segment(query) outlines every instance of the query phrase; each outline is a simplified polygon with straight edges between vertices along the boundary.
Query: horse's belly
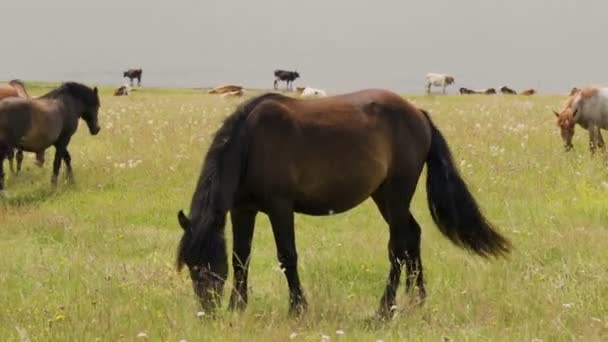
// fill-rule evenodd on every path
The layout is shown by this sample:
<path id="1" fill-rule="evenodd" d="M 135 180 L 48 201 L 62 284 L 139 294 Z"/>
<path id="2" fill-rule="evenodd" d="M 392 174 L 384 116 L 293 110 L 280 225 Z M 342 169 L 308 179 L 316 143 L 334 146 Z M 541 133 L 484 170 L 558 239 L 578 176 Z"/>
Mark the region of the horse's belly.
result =
<path id="1" fill-rule="evenodd" d="M 299 213 L 318 216 L 329 215 L 345 212 L 355 207 L 367 199 L 371 194 L 362 195 L 353 197 L 337 198 L 313 199 L 298 199 L 294 201 L 294 211 Z"/>
<path id="2" fill-rule="evenodd" d="M 32 130 L 22 137 L 19 142 L 19 147 L 26 151 L 35 152 L 41 151 L 45 149 L 54 144 L 57 139 L 58 134 L 53 134 L 53 132 L 40 132 L 36 130 Z"/>

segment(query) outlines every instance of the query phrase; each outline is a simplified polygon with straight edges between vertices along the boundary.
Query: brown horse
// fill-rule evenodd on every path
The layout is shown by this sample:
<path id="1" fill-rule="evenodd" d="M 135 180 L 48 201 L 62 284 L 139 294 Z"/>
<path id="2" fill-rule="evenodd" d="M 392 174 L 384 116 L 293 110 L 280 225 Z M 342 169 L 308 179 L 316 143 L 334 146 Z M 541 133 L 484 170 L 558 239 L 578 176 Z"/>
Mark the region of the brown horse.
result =
<path id="1" fill-rule="evenodd" d="M 11 97 L 18 97 L 26 99 L 31 98 L 26 90 L 25 85 L 21 80 L 15 79 L 4 84 L 0 84 L 0 100 Z M 14 149 L 10 148 L 7 152 L 7 158 L 9 162 L 10 169 L 12 173 L 15 173 L 14 162 L 15 154 Z M 23 149 L 17 149 L 17 167 L 16 172 L 19 173 L 21 169 L 22 165 L 23 157 Z M 43 166 L 45 160 L 44 151 L 40 151 L 36 153 L 36 163 L 39 167 Z"/>
<path id="2" fill-rule="evenodd" d="M 2 164 L 9 148 L 20 148 L 26 151 L 35 152 L 43 151 L 50 146 L 55 146 L 56 151 L 53 166 L 52 185 L 56 184 L 62 159 L 66 165 L 68 178 L 72 179 L 71 157 L 67 149 L 68 144 L 78 125 L 78 119 L 82 118 L 87 124 L 92 135 L 96 135 L 100 130 L 97 117 L 100 103 L 97 88 L 92 89 L 79 83 L 68 82 L 37 99 L 10 98 L 0 101 L 0 193 L 3 189 L 4 173 Z"/>
<path id="3" fill-rule="evenodd" d="M 179 245 L 177 261 L 178 269 L 188 265 L 194 289 L 204 310 L 213 312 L 219 302 L 228 270 L 224 228 L 228 211 L 232 221 L 234 285 L 229 308 L 242 309 L 247 305 L 247 277 L 255 218 L 259 211 L 269 216 L 276 243 L 278 258 L 286 276 L 290 295 L 290 313 L 301 313 L 306 307 L 306 300 L 299 280 L 294 229 L 294 213 L 313 215 L 328 215 L 344 212 L 358 205 L 371 196 L 389 227 L 390 236 L 388 246 L 391 269 L 378 312 L 381 318 L 391 318 L 402 269 L 405 265 L 407 289 L 417 288 L 421 301 L 425 295 L 420 249 L 421 228 L 410 211 L 410 203 L 424 165 L 428 171 L 427 185 L 428 203 L 432 217 L 442 233 L 457 245 L 483 256 L 506 254 L 510 248 L 509 242 L 498 233 L 483 215 L 456 168 L 446 141 L 425 111 L 418 109 L 397 95 L 386 90 L 367 90 L 344 95 L 310 100 L 297 100 L 277 94 L 266 94 L 244 103 L 228 118 L 217 132 L 209 149 L 192 200 L 189 218 L 180 210 L 178 220 L 184 232 Z"/>

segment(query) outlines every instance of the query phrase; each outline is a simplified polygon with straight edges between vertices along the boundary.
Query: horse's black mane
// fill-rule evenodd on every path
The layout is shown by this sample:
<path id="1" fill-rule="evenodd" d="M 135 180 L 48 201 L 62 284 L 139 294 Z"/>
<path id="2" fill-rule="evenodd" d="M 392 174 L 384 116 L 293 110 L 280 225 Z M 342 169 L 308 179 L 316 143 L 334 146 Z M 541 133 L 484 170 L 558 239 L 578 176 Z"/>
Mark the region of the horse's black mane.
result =
<path id="1" fill-rule="evenodd" d="M 225 199 L 221 197 L 222 192 L 220 188 L 223 185 L 218 182 L 218 173 L 225 172 L 240 172 L 240 166 L 233 166 L 239 170 L 233 170 L 232 165 L 224 166 L 223 170 L 219 169 L 224 165 L 219 165 L 223 161 L 232 141 L 239 132 L 242 125 L 251 111 L 264 100 L 271 99 L 283 99 L 288 97 L 275 93 L 267 93 L 249 100 L 239 106 L 234 113 L 227 117 L 222 125 L 215 134 L 212 142 L 207 152 L 202 170 L 192 199 L 190 211 L 190 220 L 192 224 L 190 232 L 183 237 L 178 248 L 177 264 L 179 269 L 188 260 L 194 260 L 202 258 L 209 260 L 218 257 L 221 253 L 225 253 L 220 246 L 215 245 L 219 236 L 223 242 L 223 229 L 225 222 L 225 213 L 232 203 L 223 203 Z M 242 150 L 247 150 L 245 145 Z"/>
<path id="2" fill-rule="evenodd" d="M 73 82 L 64 82 L 57 88 L 42 96 L 41 98 L 54 99 L 62 96 L 68 94 L 73 96 L 83 101 L 86 105 L 93 106 L 99 106 L 99 97 L 92 89 L 85 85 L 79 83 Z"/>

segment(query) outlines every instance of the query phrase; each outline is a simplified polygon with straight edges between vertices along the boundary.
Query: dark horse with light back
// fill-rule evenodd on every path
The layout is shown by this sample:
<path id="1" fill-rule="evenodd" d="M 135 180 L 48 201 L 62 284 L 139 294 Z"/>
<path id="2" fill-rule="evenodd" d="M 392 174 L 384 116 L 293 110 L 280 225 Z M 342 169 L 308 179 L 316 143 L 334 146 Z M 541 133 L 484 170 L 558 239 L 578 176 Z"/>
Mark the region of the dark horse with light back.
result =
<path id="1" fill-rule="evenodd" d="M 403 265 L 406 271 L 405 283 L 408 290 L 416 289 L 421 302 L 426 295 L 420 251 L 421 228 L 410 211 L 410 203 L 425 163 L 428 170 L 426 186 L 429 206 L 433 220 L 444 235 L 457 245 L 483 256 L 507 254 L 511 246 L 484 217 L 456 168 L 446 141 L 425 111 L 418 109 L 394 93 L 382 90 L 366 90 L 355 93 L 321 99 L 299 100 L 276 94 L 266 94 L 244 103 L 228 118 L 217 132 L 207 153 L 192 201 L 189 218 L 180 210 L 178 220 L 184 231 L 178 250 L 177 264 L 179 269 L 187 264 L 195 292 L 205 310 L 212 312 L 218 306 L 228 270 L 225 234 L 226 213 L 230 212 L 232 225 L 234 285 L 229 305 L 230 309 L 244 309 L 248 300 L 248 271 L 255 218 L 258 212 L 268 214 L 276 243 L 278 259 L 286 276 L 289 289 L 290 314 L 301 313 L 308 306 L 298 275 L 293 213 L 324 215 L 344 212 L 358 205 L 371 196 L 388 226 L 390 235 L 388 244 L 390 267 L 387 283 L 377 314 L 384 319 L 392 317 Z"/>
<path id="2" fill-rule="evenodd" d="M 62 159 L 66 165 L 68 179 L 72 178 L 71 156 L 67 149 L 70 139 L 77 129 L 79 117 L 87 123 L 91 135 L 96 135 L 100 129 L 98 122 L 98 112 L 100 104 L 97 88 L 92 89 L 79 83 L 69 82 L 36 99 L 8 98 L 0 102 L 0 193 L 4 187 L 4 177 L 3 162 L 10 148 L 17 148 L 31 152 L 43 151 L 50 146 L 54 146 L 56 151 L 53 166 L 52 184 L 56 185 Z"/>

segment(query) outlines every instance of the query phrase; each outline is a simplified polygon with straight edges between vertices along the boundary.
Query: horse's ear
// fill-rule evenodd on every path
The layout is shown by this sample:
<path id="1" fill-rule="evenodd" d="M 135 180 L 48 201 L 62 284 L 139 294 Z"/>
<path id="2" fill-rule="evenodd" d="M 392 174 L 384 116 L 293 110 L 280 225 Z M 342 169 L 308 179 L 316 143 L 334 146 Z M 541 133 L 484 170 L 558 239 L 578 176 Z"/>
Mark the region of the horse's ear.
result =
<path id="1" fill-rule="evenodd" d="M 551 112 L 553 112 L 555 116 L 559 118 L 559 113 L 554 110 Z"/>
<path id="2" fill-rule="evenodd" d="M 93 90 L 95 94 L 98 94 L 98 88 L 96 87 L 95 86 Z"/>
<path id="3" fill-rule="evenodd" d="M 180 225 L 186 232 L 190 231 L 191 223 L 190 221 L 183 212 L 181 209 L 178 213 L 178 221 Z"/>

